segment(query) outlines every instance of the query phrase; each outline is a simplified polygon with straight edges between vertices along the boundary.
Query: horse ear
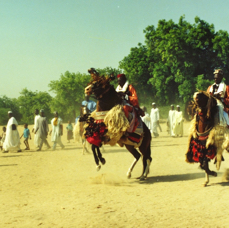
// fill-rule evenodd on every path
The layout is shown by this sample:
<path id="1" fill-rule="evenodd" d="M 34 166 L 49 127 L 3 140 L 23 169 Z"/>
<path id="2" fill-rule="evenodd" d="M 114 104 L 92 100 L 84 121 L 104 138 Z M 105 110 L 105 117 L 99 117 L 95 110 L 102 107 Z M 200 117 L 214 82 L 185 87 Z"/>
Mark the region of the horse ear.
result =
<path id="1" fill-rule="evenodd" d="M 211 96 L 210 95 L 207 103 L 207 117 L 208 119 L 211 115 L 211 111 L 213 107 L 214 108 L 217 104 L 217 102 L 215 98 Z"/>

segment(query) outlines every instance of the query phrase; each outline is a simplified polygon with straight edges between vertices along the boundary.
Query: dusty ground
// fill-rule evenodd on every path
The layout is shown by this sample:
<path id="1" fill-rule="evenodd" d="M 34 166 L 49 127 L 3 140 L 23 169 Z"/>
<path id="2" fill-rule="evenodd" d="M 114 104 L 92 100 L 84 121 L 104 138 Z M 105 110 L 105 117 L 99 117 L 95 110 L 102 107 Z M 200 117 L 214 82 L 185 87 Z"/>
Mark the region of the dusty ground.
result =
<path id="1" fill-rule="evenodd" d="M 228 215 L 229 205 L 229 183 L 222 181 L 223 173 L 229 165 L 229 154 L 224 153 L 225 158 L 217 177 L 211 177 L 209 186 L 204 188 L 202 184 L 204 180 L 204 172 L 198 168 L 198 164 L 191 165 L 184 162 L 184 156 L 186 149 L 189 123 L 184 123 L 185 136 L 181 138 L 172 138 L 167 135 L 165 124 L 161 124 L 163 130 L 159 138 L 153 138 L 151 147 L 153 159 L 149 176 L 147 180 L 139 182 L 136 178 L 141 174 L 142 168 L 141 160 L 136 166 L 131 179 L 126 179 L 126 173 L 133 160 L 132 155 L 123 148 L 105 146 L 104 156 L 107 162 L 98 173 L 96 170 L 92 154 L 82 155 L 82 149 L 81 145 L 73 142 L 67 143 L 65 132 L 62 140 L 66 147 L 62 151 L 59 146 L 56 151 L 46 150 L 36 152 L 33 143 L 33 139 L 29 141 L 32 150 L 16 153 L 0 154 L 0 228 L 13 227 L 17 228 L 50 227 L 76 228 L 81 227 L 134 227 L 144 228 L 159 227 L 229 227 L 229 219 Z M 215 171 L 213 163 L 209 166 Z M 20 126 L 20 135 L 24 129 Z"/>

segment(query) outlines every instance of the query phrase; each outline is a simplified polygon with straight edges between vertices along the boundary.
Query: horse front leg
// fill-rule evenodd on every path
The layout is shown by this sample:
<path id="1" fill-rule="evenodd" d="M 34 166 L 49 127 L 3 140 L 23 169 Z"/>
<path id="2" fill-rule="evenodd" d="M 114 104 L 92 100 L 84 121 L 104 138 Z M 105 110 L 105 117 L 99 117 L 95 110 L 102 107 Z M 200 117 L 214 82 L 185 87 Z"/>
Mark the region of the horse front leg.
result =
<path id="1" fill-rule="evenodd" d="M 94 158 L 96 165 L 96 169 L 98 172 L 101 168 L 101 164 L 100 166 L 99 161 L 95 148 L 96 149 L 97 146 L 96 146 L 92 144 L 92 150 Z"/>
<path id="2" fill-rule="evenodd" d="M 209 182 L 209 176 L 207 172 L 205 170 L 205 182 L 203 183 L 203 187 L 206 187 Z"/>
<path id="3" fill-rule="evenodd" d="M 85 150 L 86 140 L 84 139 L 82 139 L 83 151 L 82 152 L 84 156 L 85 153 L 84 152 Z"/>
<path id="4" fill-rule="evenodd" d="M 96 146 L 97 152 L 98 157 L 100 161 L 103 165 L 106 163 L 106 160 L 103 158 L 99 147 Z"/>

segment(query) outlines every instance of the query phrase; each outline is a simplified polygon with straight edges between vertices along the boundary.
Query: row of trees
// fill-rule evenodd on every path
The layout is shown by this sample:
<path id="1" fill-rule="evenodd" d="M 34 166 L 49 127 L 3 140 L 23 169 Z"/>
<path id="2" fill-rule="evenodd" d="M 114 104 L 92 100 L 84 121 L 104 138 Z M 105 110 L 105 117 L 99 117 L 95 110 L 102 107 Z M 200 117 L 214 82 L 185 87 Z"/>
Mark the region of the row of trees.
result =
<path id="1" fill-rule="evenodd" d="M 53 112 L 58 111 L 63 119 L 67 122 L 68 120 L 73 121 L 79 115 L 80 109 L 81 104 L 84 99 L 84 88 L 89 82 L 91 78 L 89 74 L 71 73 L 68 71 L 61 75 L 59 80 L 54 80 L 49 83 L 50 92 L 54 93 L 56 97 L 52 97 L 48 92 L 34 92 L 29 90 L 25 88 L 20 92 L 20 96 L 17 98 L 11 99 L 5 96 L 0 97 L 0 125 L 5 125 L 8 120 L 7 111 L 12 110 L 16 119 L 21 123 L 25 123 L 32 124 L 34 120 L 34 113 L 35 109 L 44 109 L 46 116 L 49 120 L 53 117 Z M 105 75 L 109 74 L 113 72 L 116 74 L 122 72 L 115 69 L 109 68 L 103 69 L 97 69 L 99 73 Z"/>
<path id="2" fill-rule="evenodd" d="M 102 75 L 106 75 L 112 73 L 117 74 L 122 72 L 126 74 L 130 82 L 136 88 L 141 105 L 149 106 L 153 100 L 161 105 L 167 105 L 173 103 L 185 103 L 191 99 L 194 92 L 198 89 L 206 90 L 213 80 L 213 72 L 215 68 L 222 68 L 226 76 L 229 74 L 229 36 L 227 31 L 220 30 L 216 32 L 213 25 L 206 22 L 196 16 L 194 25 L 185 21 L 185 17 L 181 16 L 177 24 L 172 21 L 160 20 L 157 27 L 151 25 L 144 30 L 145 40 L 144 44 L 139 43 L 137 47 L 131 48 L 130 53 L 119 62 L 119 69 L 116 69 L 108 67 L 104 69 L 96 69 Z M 50 91 L 56 95 L 53 97 L 47 92 L 33 92 L 26 89 L 23 89 L 18 99 L 10 99 L 5 96 L 0 98 L 0 124 L 5 124 L 7 120 L 7 112 L 10 108 L 20 122 L 33 123 L 34 113 L 35 108 L 44 108 L 49 119 L 52 115 L 52 111 L 56 110 L 60 112 L 62 117 L 65 121 L 70 120 L 74 120 L 79 113 L 79 109 L 84 96 L 84 89 L 90 80 L 90 74 L 72 73 L 68 71 L 61 75 L 59 80 L 50 81 L 49 85 Z M 118 85 L 116 80 L 113 85 Z M 227 77 L 225 79 L 227 84 Z"/>
<path id="3" fill-rule="evenodd" d="M 153 25 L 147 27 L 144 31 L 145 37 L 145 44 L 139 43 L 137 47 L 131 48 L 130 54 L 121 61 L 119 67 L 124 70 L 124 73 L 128 74 L 130 80 L 146 100 L 149 95 L 162 104 L 168 104 L 173 102 L 180 98 L 185 102 L 191 99 L 194 92 L 198 89 L 206 90 L 207 86 L 212 83 L 213 77 L 213 69 L 219 67 L 224 70 L 226 76 L 229 72 L 229 36 L 227 31 L 221 31 L 216 32 L 213 25 L 206 22 L 197 17 L 195 19 L 195 23 L 191 24 L 185 20 L 184 16 L 181 16 L 177 24 L 172 21 L 160 20 L 156 29 Z"/>

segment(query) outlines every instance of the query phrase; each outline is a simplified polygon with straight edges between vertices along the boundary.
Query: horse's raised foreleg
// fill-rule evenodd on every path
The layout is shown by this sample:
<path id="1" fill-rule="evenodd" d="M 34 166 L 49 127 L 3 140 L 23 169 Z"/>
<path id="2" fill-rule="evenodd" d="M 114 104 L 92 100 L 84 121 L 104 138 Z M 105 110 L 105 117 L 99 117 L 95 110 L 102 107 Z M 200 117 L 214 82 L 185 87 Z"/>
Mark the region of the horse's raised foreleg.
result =
<path id="1" fill-rule="evenodd" d="M 89 144 L 86 139 L 84 139 L 82 138 L 83 151 L 82 152 L 84 156 L 86 150 L 87 153 L 90 153 L 87 147 L 88 144 L 89 146 Z"/>
<path id="2" fill-rule="evenodd" d="M 127 149 L 134 157 L 135 158 L 129 169 L 128 168 L 127 177 L 129 178 L 131 177 L 131 173 L 133 170 L 136 164 L 141 156 L 139 152 L 132 146 L 128 145 L 125 145 L 125 146 Z"/>
<path id="3" fill-rule="evenodd" d="M 96 146 L 97 154 L 100 161 L 103 165 L 106 163 L 106 160 L 103 158 L 99 147 Z"/>
<path id="4" fill-rule="evenodd" d="M 205 183 L 204 181 L 203 185 L 205 188 L 209 182 L 209 174 L 208 176 L 207 172 L 205 172 Z"/>
<path id="5" fill-rule="evenodd" d="M 99 161 L 96 151 L 97 146 L 96 146 L 92 144 L 92 150 L 94 158 L 96 165 L 96 170 L 99 171 L 101 167 L 101 165 L 99 163 Z"/>

